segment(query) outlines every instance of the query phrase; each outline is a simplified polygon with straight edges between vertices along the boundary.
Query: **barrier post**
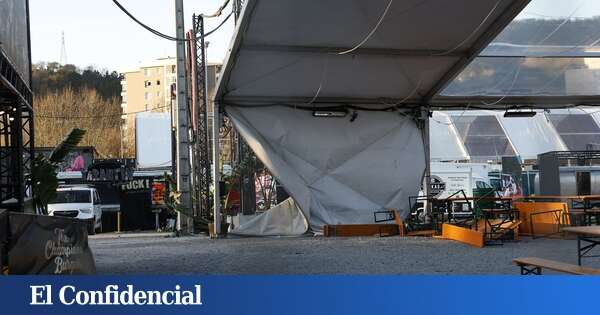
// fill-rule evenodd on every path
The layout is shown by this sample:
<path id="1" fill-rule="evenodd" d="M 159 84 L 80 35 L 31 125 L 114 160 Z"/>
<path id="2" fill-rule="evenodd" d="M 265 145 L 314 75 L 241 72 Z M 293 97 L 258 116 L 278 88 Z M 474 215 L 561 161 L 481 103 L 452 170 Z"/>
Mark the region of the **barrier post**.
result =
<path id="1" fill-rule="evenodd" d="M 120 209 L 117 213 L 117 232 L 121 233 L 121 212 Z"/>

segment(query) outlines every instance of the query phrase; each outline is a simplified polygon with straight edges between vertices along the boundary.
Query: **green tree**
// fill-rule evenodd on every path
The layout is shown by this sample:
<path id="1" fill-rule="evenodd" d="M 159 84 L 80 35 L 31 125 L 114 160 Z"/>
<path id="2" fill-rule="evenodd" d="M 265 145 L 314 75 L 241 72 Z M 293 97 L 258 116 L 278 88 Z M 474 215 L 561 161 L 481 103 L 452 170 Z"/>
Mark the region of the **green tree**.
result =
<path id="1" fill-rule="evenodd" d="M 33 188 L 34 200 L 34 204 L 36 209 L 43 214 L 48 214 L 48 205 L 56 196 L 56 190 L 58 186 L 58 182 L 56 170 L 57 165 L 67 156 L 69 152 L 77 146 L 85 134 L 85 130 L 75 128 L 69 133 L 59 145 L 55 147 L 49 157 L 40 154 L 34 157 L 31 178 Z"/>

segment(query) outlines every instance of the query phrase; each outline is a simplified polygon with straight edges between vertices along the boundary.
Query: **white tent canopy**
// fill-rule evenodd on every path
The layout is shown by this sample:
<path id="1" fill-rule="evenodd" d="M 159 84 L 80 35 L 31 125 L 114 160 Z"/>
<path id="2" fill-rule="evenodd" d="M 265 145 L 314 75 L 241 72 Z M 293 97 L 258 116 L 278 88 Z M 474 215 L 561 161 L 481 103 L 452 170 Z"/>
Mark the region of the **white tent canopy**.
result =
<path id="1" fill-rule="evenodd" d="M 478 55 L 527 4 L 530 0 L 382 0 L 362 1 L 332 0 L 328 1 L 312 0 L 248 0 L 244 7 L 215 98 L 222 105 L 236 104 L 241 105 L 282 103 L 311 104 L 337 103 L 386 106 L 382 103 L 427 104 L 474 58 Z"/>
<path id="2" fill-rule="evenodd" d="M 413 108 L 435 104 L 437 95 L 505 28 L 530 0 L 327 0 L 248 0 L 244 6 L 215 96 L 215 106 L 224 107 L 236 128 L 257 155 L 292 196 L 313 231 L 318 231 L 325 224 L 373 223 L 373 212 L 389 209 L 398 210 L 403 217 L 409 214 L 408 197 L 418 195 L 429 156 L 428 117 Z M 344 108 L 345 116 L 338 118 L 313 117 L 312 111 L 324 107 Z M 253 227 L 245 226 L 245 230 L 258 230 L 284 220 L 272 212 Z M 459 148 L 456 155 L 464 157 L 464 149 Z"/>
<path id="3" fill-rule="evenodd" d="M 559 134 L 552 124 L 549 115 L 539 109 L 536 116 L 532 117 L 508 118 L 504 117 L 504 111 L 477 110 L 473 111 L 458 111 L 434 112 L 433 118 L 435 122 L 431 122 L 431 142 L 432 160 L 462 160 L 453 158 L 457 155 L 448 148 L 452 142 L 452 137 L 448 136 L 442 141 L 433 138 L 439 137 L 440 130 L 434 131 L 433 127 L 443 130 L 456 130 L 451 135 L 456 135 L 456 141 L 465 146 L 465 151 L 472 162 L 500 161 L 503 156 L 518 156 L 524 160 L 534 160 L 540 154 L 552 151 L 561 151 L 569 149 L 564 145 Z"/>
<path id="4" fill-rule="evenodd" d="M 431 151 L 430 158 L 433 161 L 466 161 L 471 160 L 467 150 L 464 145 L 456 128 L 448 114 L 437 111 L 432 113 L 429 128 L 431 141 L 430 142 Z"/>
<path id="5" fill-rule="evenodd" d="M 215 107 L 223 106 L 237 129 L 257 155 L 291 194 L 313 230 L 319 230 L 323 224 L 373 223 L 373 212 L 388 209 L 399 210 L 403 217 L 409 214 L 408 197 L 418 194 L 428 158 L 428 117 L 407 111 L 411 108 L 436 104 L 436 97 L 513 19 L 528 4 L 529 0 L 389 0 L 355 1 L 341 0 L 248 0 L 244 6 L 215 96 Z M 345 107 L 347 117 L 337 118 L 312 117 L 311 110 L 324 107 Z"/>

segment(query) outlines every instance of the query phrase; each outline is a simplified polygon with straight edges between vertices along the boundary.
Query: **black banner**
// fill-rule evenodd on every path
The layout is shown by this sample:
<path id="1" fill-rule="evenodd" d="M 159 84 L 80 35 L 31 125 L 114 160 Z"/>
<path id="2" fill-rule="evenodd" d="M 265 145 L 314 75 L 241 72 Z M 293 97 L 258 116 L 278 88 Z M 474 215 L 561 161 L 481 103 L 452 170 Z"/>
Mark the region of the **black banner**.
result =
<path id="1" fill-rule="evenodd" d="M 9 248 L 8 257 L 10 274 L 95 274 L 96 270 L 93 256 L 88 244 L 86 222 L 75 219 L 16 213 L 9 213 Z"/>

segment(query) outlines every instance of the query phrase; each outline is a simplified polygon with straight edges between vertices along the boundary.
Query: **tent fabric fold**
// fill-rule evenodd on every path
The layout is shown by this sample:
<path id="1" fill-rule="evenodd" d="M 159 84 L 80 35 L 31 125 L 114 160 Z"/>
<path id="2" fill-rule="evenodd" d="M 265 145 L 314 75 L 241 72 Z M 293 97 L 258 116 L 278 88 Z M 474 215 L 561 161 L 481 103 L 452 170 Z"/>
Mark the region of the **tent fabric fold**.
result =
<path id="1" fill-rule="evenodd" d="M 312 231 L 319 232 L 325 224 L 365 224 L 374 223 L 373 212 L 388 209 L 398 209 L 403 217 L 410 212 L 408 198 L 418 194 L 425 165 L 425 156 L 422 134 L 412 117 L 393 112 L 367 111 L 357 111 L 355 121 L 349 117 L 337 118 L 313 117 L 311 111 L 281 106 L 263 107 L 258 108 L 226 106 L 227 113 L 236 128 L 258 157 L 285 188 L 295 201 L 294 206 L 278 205 L 273 213 L 288 211 L 288 219 L 282 221 L 280 217 L 272 215 L 245 223 L 244 229 L 256 231 L 272 231 L 258 226 L 271 226 L 267 221 L 291 222 L 290 209 L 297 207 L 307 221 Z M 296 235 L 300 231 L 293 229 L 291 233 Z"/>
<path id="2" fill-rule="evenodd" d="M 308 223 L 302 212 L 298 207 L 292 198 L 288 198 L 274 207 L 233 229 L 230 233 L 235 235 L 246 236 L 299 236 L 305 234 L 309 228 Z"/>

